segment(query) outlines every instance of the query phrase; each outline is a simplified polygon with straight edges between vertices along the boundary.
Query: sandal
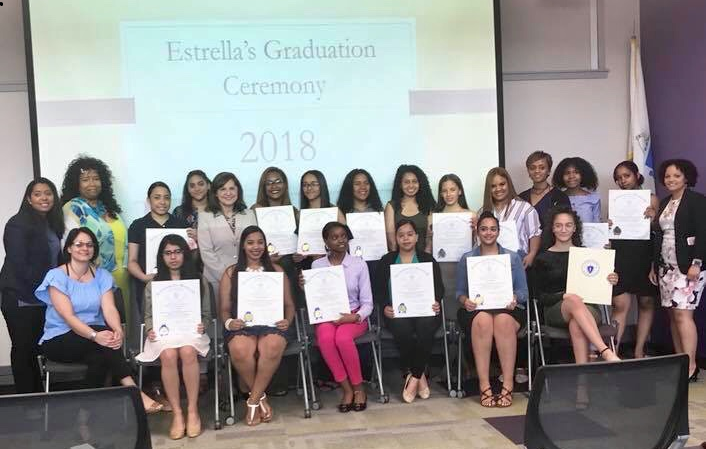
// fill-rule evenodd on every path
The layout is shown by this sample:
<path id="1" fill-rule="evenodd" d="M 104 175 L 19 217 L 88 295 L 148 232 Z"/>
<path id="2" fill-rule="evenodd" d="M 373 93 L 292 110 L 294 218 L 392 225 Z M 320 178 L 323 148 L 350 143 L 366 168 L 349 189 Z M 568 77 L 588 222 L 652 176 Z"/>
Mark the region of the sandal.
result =
<path id="1" fill-rule="evenodd" d="M 154 400 L 153 400 L 151 404 L 146 408 L 145 409 L 146 414 L 149 415 L 158 413 L 164 409 L 164 405 Z"/>
<path id="2" fill-rule="evenodd" d="M 253 404 L 249 403 L 251 398 L 246 399 L 247 412 L 245 417 L 246 425 L 251 426 L 255 426 L 260 424 L 261 420 L 259 411 L 260 409 L 260 402 Z"/>
<path id="3" fill-rule="evenodd" d="M 483 407 L 490 408 L 495 407 L 496 403 L 496 396 L 493 394 L 491 386 L 481 392 L 479 400 L 481 406 Z"/>
<path id="4" fill-rule="evenodd" d="M 501 393 L 497 396 L 496 401 L 496 407 L 503 408 L 509 407 L 513 405 L 512 391 L 503 386 L 501 390 Z"/>
<path id="5" fill-rule="evenodd" d="M 266 423 L 271 421 L 273 417 L 273 413 L 272 408 L 267 401 L 267 397 L 266 393 L 263 393 L 259 401 L 261 420 L 262 422 Z"/>
<path id="6" fill-rule="evenodd" d="M 354 393 L 353 411 L 358 412 L 364 411 L 367 407 L 367 396 L 363 390 L 355 390 Z M 360 395 L 364 395 L 364 399 L 362 402 L 356 401 L 356 398 Z"/>

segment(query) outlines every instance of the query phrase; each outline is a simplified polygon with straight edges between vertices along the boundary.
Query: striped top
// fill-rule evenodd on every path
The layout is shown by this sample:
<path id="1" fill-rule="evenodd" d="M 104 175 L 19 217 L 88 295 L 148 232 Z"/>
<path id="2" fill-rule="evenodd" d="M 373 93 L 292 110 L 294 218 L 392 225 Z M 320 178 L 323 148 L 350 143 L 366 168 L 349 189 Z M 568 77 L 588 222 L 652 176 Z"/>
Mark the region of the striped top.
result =
<path id="1" fill-rule="evenodd" d="M 526 255 L 529 250 L 529 242 L 530 238 L 541 235 L 541 226 L 539 216 L 535 208 L 529 203 L 517 197 L 511 200 L 508 206 L 501 210 L 493 209 L 494 216 L 500 221 L 514 221 L 517 225 L 519 245 L 519 253 Z"/>

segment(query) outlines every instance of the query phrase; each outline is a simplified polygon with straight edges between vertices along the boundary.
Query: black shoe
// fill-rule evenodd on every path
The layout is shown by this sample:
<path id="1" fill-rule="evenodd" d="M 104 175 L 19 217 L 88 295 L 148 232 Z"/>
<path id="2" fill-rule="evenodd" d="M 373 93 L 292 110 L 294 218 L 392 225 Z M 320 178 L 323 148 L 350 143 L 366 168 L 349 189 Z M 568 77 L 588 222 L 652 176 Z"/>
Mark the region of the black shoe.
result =
<path id="1" fill-rule="evenodd" d="M 353 402 L 349 402 L 351 403 L 340 403 L 338 406 L 338 411 L 342 413 L 346 413 L 350 412 L 353 408 L 354 407 Z"/>
<path id="2" fill-rule="evenodd" d="M 355 397 L 359 395 L 360 394 L 364 394 L 364 392 L 362 391 L 355 391 L 354 394 L 354 400 L 352 409 L 357 412 L 359 412 L 364 411 L 367 407 L 367 395 L 364 402 L 359 402 L 355 401 Z"/>
<path id="3" fill-rule="evenodd" d="M 695 370 L 691 376 L 689 378 L 689 382 L 697 382 L 698 380 L 698 375 L 700 371 L 699 367 L 697 366 Z"/>

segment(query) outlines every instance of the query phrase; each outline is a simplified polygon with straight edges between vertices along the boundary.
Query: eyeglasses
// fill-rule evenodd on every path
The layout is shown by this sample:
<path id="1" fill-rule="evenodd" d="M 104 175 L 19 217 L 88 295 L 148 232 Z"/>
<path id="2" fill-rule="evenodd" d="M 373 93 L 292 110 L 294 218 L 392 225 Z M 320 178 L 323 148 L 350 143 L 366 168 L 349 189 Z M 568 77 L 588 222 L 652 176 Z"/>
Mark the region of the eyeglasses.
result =
<path id="1" fill-rule="evenodd" d="M 283 180 L 278 178 L 279 179 L 271 180 L 266 180 L 265 183 L 266 186 L 280 185 L 283 184 Z"/>
<path id="2" fill-rule="evenodd" d="M 94 244 L 91 242 L 75 242 L 71 245 L 74 246 L 76 248 L 80 248 L 78 249 L 85 247 L 89 249 L 90 249 L 94 248 Z"/>
<path id="3" fill-rule="evenodd" d="M 302 189 L 310 189 L 317 188 L 321 185 L 320 184 L 319 182 L 313 182 L 309 183 L 302 183 Z"/>
<path id="4" fill-rule="evenodd" d="M 178 249 L 174 250 L 166 250 L 163 252 L 163 256 L 169 257 L 173 256 L 177 256 L 183 254 L 183 250 L 181 249 Z"/>

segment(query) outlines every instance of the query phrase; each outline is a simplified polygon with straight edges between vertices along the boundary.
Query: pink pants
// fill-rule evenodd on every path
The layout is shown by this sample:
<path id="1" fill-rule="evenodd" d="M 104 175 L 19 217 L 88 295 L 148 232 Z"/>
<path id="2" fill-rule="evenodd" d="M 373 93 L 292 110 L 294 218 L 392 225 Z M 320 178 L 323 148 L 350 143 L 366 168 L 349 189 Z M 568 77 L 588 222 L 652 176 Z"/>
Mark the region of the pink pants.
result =
<path id="1" fill-rule="evenodd" d="M 359 323 L 348 323 L 337 325 L 330 322 L 322 323 L 315 326 L 315 331 L 320 351 L 336 382 L 340 383 L 348 378 L 353 386 L 362 383 L 362 378 L 360 360 L 356 345 L 354 339 L 364 334 L 368 329 L 367 321 L 363 321 Z"/>

